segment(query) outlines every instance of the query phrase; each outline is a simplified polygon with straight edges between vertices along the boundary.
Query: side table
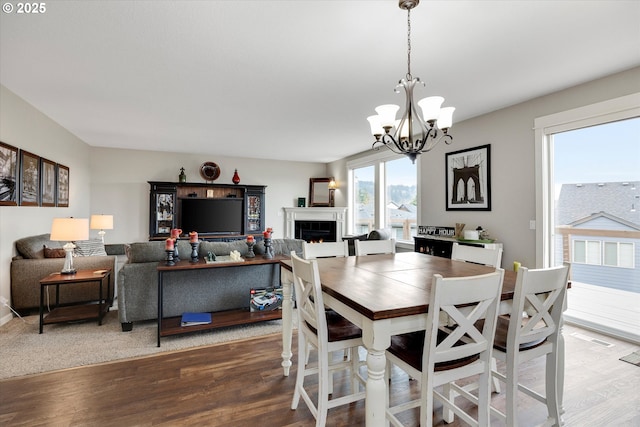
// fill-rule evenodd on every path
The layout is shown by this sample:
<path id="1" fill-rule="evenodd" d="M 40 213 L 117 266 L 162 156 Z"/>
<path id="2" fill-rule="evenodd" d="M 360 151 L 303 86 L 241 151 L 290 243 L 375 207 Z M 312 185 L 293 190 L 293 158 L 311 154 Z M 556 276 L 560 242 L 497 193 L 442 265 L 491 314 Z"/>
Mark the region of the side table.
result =
<path id="1" fill-rule="evenodd" d="M 110 281 L 111 269 L 107 270 L 80 270 L 73 274 L 67 274 L 53 273 L 40 280 L 41 289 L 40 292 L 40 302 L 39 313 L 40 317 L 39 326 L 39 333 L 42 334 L 44 324 L 49 324 L 66 322 L 80 320 L 90 320 L 97 319 L 100 326 L 104 315 L 108 312 L 112 302 L 107 300 L 110 293 Z M 59 300 L 60 286 L 67 286 L 82 283 L 88 283 L 93 282 L 99 283 L 98 304 L 83 304 L 59 306 Z M 45 288 L 55 286 L 56 294 L 54 307 L 45 318 L 44 314 L 44 300 Z M 106 297 L 103 292 L 106 283 Z"/>

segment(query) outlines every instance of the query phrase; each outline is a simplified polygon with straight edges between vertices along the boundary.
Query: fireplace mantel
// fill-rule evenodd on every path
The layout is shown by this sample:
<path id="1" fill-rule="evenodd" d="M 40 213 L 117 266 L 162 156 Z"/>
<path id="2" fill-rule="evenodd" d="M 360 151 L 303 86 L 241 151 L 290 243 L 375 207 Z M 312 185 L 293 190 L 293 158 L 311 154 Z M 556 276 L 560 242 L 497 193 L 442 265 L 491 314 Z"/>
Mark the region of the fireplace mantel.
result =
<path id="1" fill-rule="evenodd" d="M 296 207 L 290 208 L 283 208 L 286 216 L 285 221 L 285 238 L 295 238 L 295 221 L 336 221 L 336 235 L 339 240 L 345 235 L 346 227 L 346 215 L 347 207 L 310 207 L 308 208 Z"/>

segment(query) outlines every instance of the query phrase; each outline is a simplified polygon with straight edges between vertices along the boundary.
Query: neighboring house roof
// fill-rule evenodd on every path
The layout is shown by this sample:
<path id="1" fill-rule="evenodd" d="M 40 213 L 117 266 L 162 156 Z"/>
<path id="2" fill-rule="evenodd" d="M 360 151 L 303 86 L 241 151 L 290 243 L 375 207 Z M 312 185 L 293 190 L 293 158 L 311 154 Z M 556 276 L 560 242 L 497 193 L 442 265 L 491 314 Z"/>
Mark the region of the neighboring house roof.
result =
<path id="1" fill-rule="evenodd" d="M 613 215 L 608 214 L 605 212 L 600 212 L 578 220 L 568 225 L 577 229 L 597 229 L 610 230 L 614 229 L 619 230 L 640 230 L 640 224 L 635 224 Z"/>
<path id="2" fill-rule="evenodd" d="M 586 220 L 594 215 L 601 213 L 609 215 L 609 219 L 614 218 L 618 221 L 623 221 L 636 227 L 640 225 L 640 182 L 608 182 L 604 183 L 563 184 L 561 189 L 556 208 L 556 225 L 569 225 L 581 220 Z"/>

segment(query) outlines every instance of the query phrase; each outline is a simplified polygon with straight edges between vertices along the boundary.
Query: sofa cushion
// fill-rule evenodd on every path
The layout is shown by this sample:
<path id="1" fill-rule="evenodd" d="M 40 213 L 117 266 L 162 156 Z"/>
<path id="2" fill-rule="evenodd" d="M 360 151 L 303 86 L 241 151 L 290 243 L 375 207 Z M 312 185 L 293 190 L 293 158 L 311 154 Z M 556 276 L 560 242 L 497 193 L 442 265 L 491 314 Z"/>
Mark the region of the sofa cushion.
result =
<path id="1" fill-rule="evenodd" d="M 63 246 L 58 242 L 50 241 L 50 234 L 42 234 L 40 235 L 32 236 L 17 240 L 15 243 L 17 252 L 24 258 L 29 259 L 45 259 L 43 248 L 45 246 L 52 248 L 58 248 Z"/>
<path id="2" fill-rule="evenodd" d="M 89 239 L 91 240 L 77 241 L 75 243 L 76 247 L 74 251 L 76 256 L 106 256 L 107 254 L 105 250 L 104 243 L 99 239 Z"/>
<path id="3" fill-rule="evenodd" d="M 66 253 L 64 249 L 62 248 L 50 248 L 45 245 L 43 245 L 43 249 L 44 257 L 47 258 L 64 258 L 66 257 Z"/>
<path id="4" fill-rule="evenodd" d="M 221 242 L 201 241 L 199 247 L 198 251 L 200 256 L 203 257 L 207 256 L 208 252 L 211 252 L 216 255 L 219 256 L 229 255 L 230 251 L 237 250 L 243 257 L 248 251 L 248 247 L 245 240 L 238 240 L 234 241 L 226 242 Z M 260 244 L 256 244 L 254 247 L 254 253 L 257 248 Z"/>
<path id="5" fill-rule="evenodd" d="M 125 246 L 128 263 L 158 262 L 166 258 L 165 247 L 165 241 L 150 241 L 148 242 L 135 242 Z"/>

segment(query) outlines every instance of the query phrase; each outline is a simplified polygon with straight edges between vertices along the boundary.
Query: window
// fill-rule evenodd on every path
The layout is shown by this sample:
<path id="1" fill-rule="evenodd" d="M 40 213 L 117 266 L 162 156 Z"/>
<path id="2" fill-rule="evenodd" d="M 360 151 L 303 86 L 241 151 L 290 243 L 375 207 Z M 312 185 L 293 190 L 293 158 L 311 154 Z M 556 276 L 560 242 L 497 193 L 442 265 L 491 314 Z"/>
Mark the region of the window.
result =
<path id="1" fill-rule="evenodd" d="M 604 242 L 604 251 L 603 264 L 607 266 L 630 268 L 634 268 L 634 243 L 610 242 Z"/>
<path id="2" fill-rule="evenodd" d="M 383 228 L 390 229 L 394 238 L 398 241 L 412 242 L 412 237 L 417 234 L 417 169 L 407 156 L 390 156 L 385 153 L 353 161 L 348 163 L 349 175 L 349 206 L 351 215 L 349 228 L 353 234 L 365 234 L 377 228 Z"/>
<path id="3" fill-rule="evenodd" d="M 600 265 L 615 267 L 634 268 L 634 244 L 622 242 L 607 242 L 595 241 L 573 240 L 573 262 L 581 264 Z"/>
<path id="4" fill-rule="evenodd" d="M 586 264 L 597 265 L 601 265 L 601 242 L 595 241 L 574 240 L 573 262 Z"/>

